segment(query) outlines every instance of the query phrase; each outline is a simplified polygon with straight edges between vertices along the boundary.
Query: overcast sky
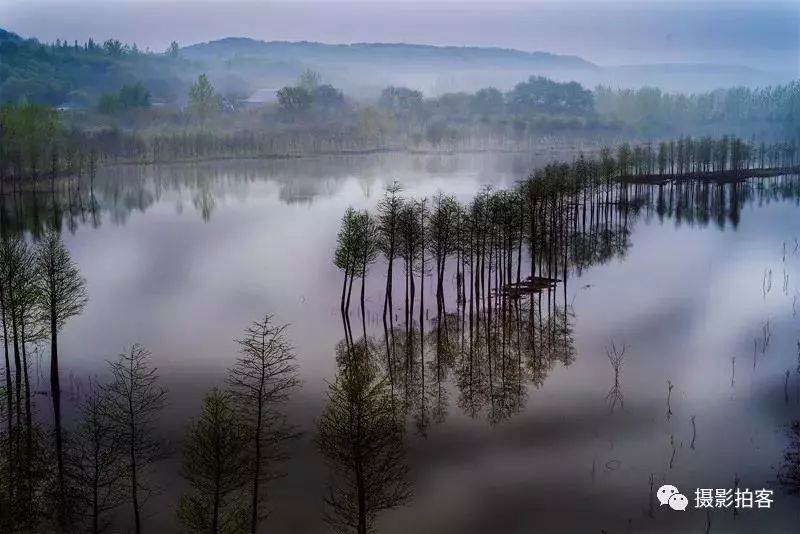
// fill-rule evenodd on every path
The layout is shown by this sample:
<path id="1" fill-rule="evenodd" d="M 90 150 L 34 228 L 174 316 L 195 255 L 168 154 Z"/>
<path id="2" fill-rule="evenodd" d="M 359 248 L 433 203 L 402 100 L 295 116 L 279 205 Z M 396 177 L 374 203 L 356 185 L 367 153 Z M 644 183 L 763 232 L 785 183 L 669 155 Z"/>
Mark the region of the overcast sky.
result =
<path id="1" fill-rule="evenodd" d="M 57 38 L 83 41 L 90 37 L 100 41 L 112 37 L 160 51 L 173 39 L 185 45 L 234 35 L 266 40 L 304 40 L 334 43 L 361 42 L 407 42 L 446 45 L 483 45 L 574 54 L 603 65 L 666 62 L 738 63 L 762 68 L 798 72 L 800 68 L 800 1 L 770 0 L 743 1 L 707 0 L 563 0 L 559 1 L 523 0 L 504 2 L 437 0 L 402 2 L 387 0 L 355 1 L 278 1 L 235 0 L 231 2 L 175 0 L 157 2 L 150 0 L 0 0 L 0 27 L 49 42 Z"/>

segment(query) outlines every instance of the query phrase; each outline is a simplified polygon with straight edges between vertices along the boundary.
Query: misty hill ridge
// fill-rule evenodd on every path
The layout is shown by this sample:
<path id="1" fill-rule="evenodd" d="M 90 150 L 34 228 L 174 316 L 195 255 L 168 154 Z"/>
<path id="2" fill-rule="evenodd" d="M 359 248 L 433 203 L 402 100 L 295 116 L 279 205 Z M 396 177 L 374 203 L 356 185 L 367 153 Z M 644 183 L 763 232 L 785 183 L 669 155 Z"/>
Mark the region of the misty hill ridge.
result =
<path id="1" fill-rule="evenodd" d="M 0 42 L 11 41 L 21 41 L 22 39 L 20 36 L 12 32 L 10 32 L 4 29 L 0 28 Z"/>
<path id="2" fill-rule="evenodd" d="M 229 37 L 213 41 L 186 46 L 181 49 L 183 56 L 192 59 L 230 59 L 236 57 L 270 57 L 283 60 L 328 61 L 377 61 L 447 63 L 455 63 L 499 67 L 518 66 L 579 69 L 597 69 L 596 65 L 577 56 L 556 54 L 545 52 L 527 52 L 509 48 L 466 46 L 443 46 L 401 43 L 367 43 L 333 44 L 305 41 L 294 42 L 284 41 L 264 41 L 242 37 Z"/>

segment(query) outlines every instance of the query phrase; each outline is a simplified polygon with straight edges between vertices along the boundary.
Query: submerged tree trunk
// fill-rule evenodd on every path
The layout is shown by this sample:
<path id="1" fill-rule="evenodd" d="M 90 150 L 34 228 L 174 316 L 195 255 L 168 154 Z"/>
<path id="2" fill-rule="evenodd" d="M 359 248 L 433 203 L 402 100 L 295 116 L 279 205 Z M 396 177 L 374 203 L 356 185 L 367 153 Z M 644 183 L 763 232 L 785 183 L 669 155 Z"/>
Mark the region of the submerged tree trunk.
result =
<path id="1" fill-rule="evenodd" d="M 263 365 L 261 368 L 261 376 L 257 406 L 257 416 L 255 430 L 255 452 L 252 495 L 251 524 L 251 534 L 255 534 L 257 529 L 258 521 L 259 482 L 261 474 L 261 442 L 262 422 L 263 400 L 263 387 L 265 378 Z"/>
<path id="2" fill-rule="evenodd" d="M 51 392 L 54 414 L 57 467 L 57 477 L 59 496 L 59 524 L 63 530 L 66 525 L 65 507 L 66 503 L 63 456 L 60 383 L 59 379 L 57 333 L 57 311 L 55 301 L 51 299 L 50 314 L 51 352 L 50 372 Z M 49 280 L 51 295 L 56 295 L 55 278 L 51 275 Z"/>
<path id="3" fill-rule="evenodd" d="M 11 413 L 13 413 L 13 391 L 11 375 L 11 370 L 9 354 L 8 338 L 4 292 L 4 283 L 0 279 L 0 319 L 2 317 L 5 366 L 6 392 L 7 412 L 8 416 L 7 421 L 7 432 L 10 437 L 12 431 L 12 422 Z M 9 469 L 13 467 L 14 456 L 12 452 L 10 441 L 9 440 L 7 452 Z"/>
<path id="4" fill-rule="evenodd" d="M 365 250 L 362 260 L 362 269 L 360 299 L 360 304 L 362 323 L 362 328 L 364 339 L 364 345 L 366 351 L 367 345 L 366 320 L 365 319 L 365 284 L 367 265 L 367 254 Z"/>
<path id="5" fill-rule="evenodd" d="M 345 309 L 345 301 L 346 291 L 348 276 L 348 268 L 346 267 L 344 271 L 344 277 L 342 289 L 341 300 L 341 309 L 343 313 Z M 349 266 L 349 257 L 345 264 Z"/>
<path id="6" fill-rule="evenodd" d="M 136 534 L 141 534 L 141 529 L 140 510 L 138 498 L 137 464 L 136 457 L 136 433 L 134 409 L 130 397 L 128 401 L 129 413 L 129 422 L 130 444 L 129 448 L 131 476 L 132 501 L 135 523 L 135 530 Z"/>
<path id="7" fill-rule="evenodd" d="M 9 299 L 12 331 L 15 372 L 15 403 L 16 424 L 18 429 L 21 428 L 22 422 L 22 367 L 19 344 L 19 331 L 17 318 L 19 305 L 12 289 L 14 281 L 10 280 L 8 295 Z M 17 457 L 19 457 L 19 432 L 17 431 L 14 438 L 16 449 Z M 11 418 L 13 414 L 10 413 L 6 415 Z"/>

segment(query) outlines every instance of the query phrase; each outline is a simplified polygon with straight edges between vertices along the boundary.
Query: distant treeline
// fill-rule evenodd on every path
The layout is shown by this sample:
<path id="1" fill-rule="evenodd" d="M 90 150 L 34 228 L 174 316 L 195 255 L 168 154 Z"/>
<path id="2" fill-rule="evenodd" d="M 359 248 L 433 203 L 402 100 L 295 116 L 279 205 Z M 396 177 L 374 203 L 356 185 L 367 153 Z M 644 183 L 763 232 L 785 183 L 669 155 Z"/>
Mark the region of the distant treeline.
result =
<path id="1" fill-rule="evenodd" d="M 49 108 L 34 104 L 6 105 L 0 108 L 0 181 L 40 180 L 95 172 L 98 163 L 102 161 L 159 162 L 220 157 L 266 157 L 301 153 L 333 151 L 354 151 L 386 146 L 387 134 L 373 132 L 368 136 L 361 129 L 344 126 L 332 120 L 310 134 L 304 129 L 287 125 L 271 133 L 243 130 L 230 132 L 213 130 L 209 128 L 187 128 L 168 132 L 136 133 L 113 128 L 85 129 L 65 126 L 56 112 Z M 620 175 L 670 175 L 703 172 L 719 172 L 796 166 L 800 150 L 800 144 L 796 138 L 773 142 L 746 140 L 736 136 L 708 137 L 687 137 L 675 140 L 643 143 L 622 143 L 614 153 L 616 169 Z M 195 113 L 208 113 L 207 97 L 197 96 L 192 105 Z M 363 121 L 379 121 L 376 117 L 367 114 Z M 613 153 L 609 148 L 601 151 L 605 158 Z M 198 82 L 195 93 L 202 92 L 203 86 Z M 370 142 L 376 137 L 380 140 L 376 145 Z M 394 148 L 408 148 L 408 145 L 398 145 Z M 371 129 L 375 124 L 361 126 Z"/>
<path id="2" fill-rule="evenodd" d="M 3 60 L 0 64 L 0 97 L 3 102 L 18 102 L 22 100 L 54 106 L 67 104 L 83 106 L 96 104 L 102 94 L 118 91 L 121 86 L 141 82 L 150 89 L 166 97 L 177 98 L 183 91 L 186 66 L 177 57 L 176 53 L 152 53 L 141 50 L 135 45 L 126 45 L 112 38 L 100 44 L 90 39 L 84 43 L 60 41 L 50 44 L 41 43 L 35 39 L 24 39 L 0 28 L 0 56 Z"/>
<path id="3" fill-rule="evenodd" d="M 736 125 L 748 123 L 754 126 L 766 124 L 784 124 L 791 132 L 797 132 L 800 125 L 800 82 L 795 81 L 786 85 L 753 89 L 742 87 L 737 87 L 696 94 L 667 93 L 651 86 L 636 90 L 628 89 L 615 90 L 605 87 L 597 87 L 594 92 L 594 107 L 599 116 L 611 118 L 625 124 L 638 126 L 642 132 L 658 132 L 671 125 L 683 125 L 684 128 L 703 123 Z"/>
<path id="4" fill-rule="evenodd" d="M 432 149 L 524 148 L 544 138 L 616 138 L 669 137 L 682 133 L 717 136 L 726 132 L 741 135 L 796 136 L 800 127 L 800 83 L 754 90 L 740 87 L 692 95 L 664 93 L 655 87 L 621 91 L 598 86 L 593 92 L 574 82 L 558 82 L 535 75 L 506 92 L 490 87 L 471 93 L 452 93 L 427 98 L 421 91 L 395 85 L 384 88 L 376 101 L 355 101 L 330 84 L 322 83 L 319 74 L 307 69 L 294 85 L 284 87 L 262 101 L 247 100 L 244 96 L 220 92 L 202 74 L 187 93 L 186 106 L 168 105 L 151 106 L 150 94 L 142 84 L 124 84 L 116 91 L 102 95 L 93 109 L 70 112 L 64 116 L 69 123 L 85 128 L 109 128 L 163 135 L 188 130 L 207 129 L 213 123 L 214 131 L 233 137 L 245 132 L 277 137 L 288 133 L 306 138 L 306 143 L 368 147 L 401 145 Z"/>

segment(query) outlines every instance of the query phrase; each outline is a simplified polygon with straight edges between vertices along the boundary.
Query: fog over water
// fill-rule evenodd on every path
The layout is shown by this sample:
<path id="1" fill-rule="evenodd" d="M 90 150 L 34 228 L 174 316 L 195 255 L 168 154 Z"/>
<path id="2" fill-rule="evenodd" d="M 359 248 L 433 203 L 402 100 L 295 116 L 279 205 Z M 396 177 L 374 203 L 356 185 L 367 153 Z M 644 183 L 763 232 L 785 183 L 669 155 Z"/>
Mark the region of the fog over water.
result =
<path id="1" fill-rule="evenodd" d="M 694 504 L 694 487 L 732 487 L 736 476 L 743 487 L 776 489 L 773 510 L 715 511 L 712 523 L 727 532 L 753 532 L 753 528 L 781 528 L 800 520 L 793 498 L 782 492 L 775 478 L 785 445 L 783 426 L 800 402 L 796 327 L 800 255 L 797 220 L 798 177 L 794 176 L 723 185 L 689 183 L 631 188 L 640 201 L 605 212 L 594 234 L 602 259 L 592 261 L 538 301 L 566 321 L 564 345 L 543 343 L 535 354 L 510 352 L 494 363 L 497 396 L 491 401 L 471 398 L 472 385 L 464 370 L 473 346 L 456 347 L 455 355 L 438 352 L 434 277 L 425 277 L 426 341 L 420 373 L 395 378 L 399 398 L 409 398 L 407 452 L 414 497 L 407 505 L 379 515 L 379 532 L 530 532 L 534 527 L 554 532 L 576 532 L 599 526 L 611 532 L 684 532 L 702 529 L 708 519 L 701 509 L 678 514 L 659 508 L 648 518 L 649 478 L 683 487 Z M 208 388 L 222 383 L 237 349 L 232 341 L 251 320 L 268 311 L 289 325 L 288 335 L 296 348 L 303 387 L 286 408 L 289 419 L 307 433 L 293 448 L 287 476 L 269 489 L 274 512 L 265 525 L 277 532 L 327 532 L 320 513 L 329 473 L 312 441 L 337 369 L 336 357 L 345 336 L 339 306 L 341 275 L 332 264 L 340 216 L 348 206 L 373 209 L 387 184 L 398 179 L 408 196 L 430 196 L 443 189 L 465 203 L 484 186 L 508 188 L 547 158 L 530 154 L 424 155 L 392 154 L 268 161 L 251 160 L 180 165 L 108 167 L 93 183 L 73 184 L 62 208 L 64 240 L 87 280 L 90 299 L 85 312 L 70 323 L 61 336 L 68 406 L 92 373 L 104 377 L 104 360 L 136 340 L 150 347 L 171 402 L 159 422 L 159 432 L 180 448 L 188 422 Z M 180 457 L 176 454 L 153 472 L 163 491 L 148 507 L 150 529 L 174 531 L 174 499 L 186 486 L 175 474 Z M 366 328 L 380 360 L 384 333 L 380 321 L 386 265 L 371 266 L 366 295 Z M 12 212 L 30 225 L 52 220 L 46 197 L 20 197 Z M 624 406 L 610 406 L 609 388 L 616 381 L 606 353 L 612 343 L 626 350 L 619 380 Z M 446 277 L 447 312 L 456 312 L 453 272 Z M 395 324 L 402 339 L 402 289 L 395 292 Z M 357 303 L 350 310 L 356 336 L 362 330 Z M 475 362 L 475 380 L 487 380 L 481 358 Z M 512 320 L 508 332 L 524 329 L 525 311 L 520 325 Z M 117 520 L 126 521 L 127 509 L 120 509 Z M 516 351 L 512 333 L 507 351 Z"/>

